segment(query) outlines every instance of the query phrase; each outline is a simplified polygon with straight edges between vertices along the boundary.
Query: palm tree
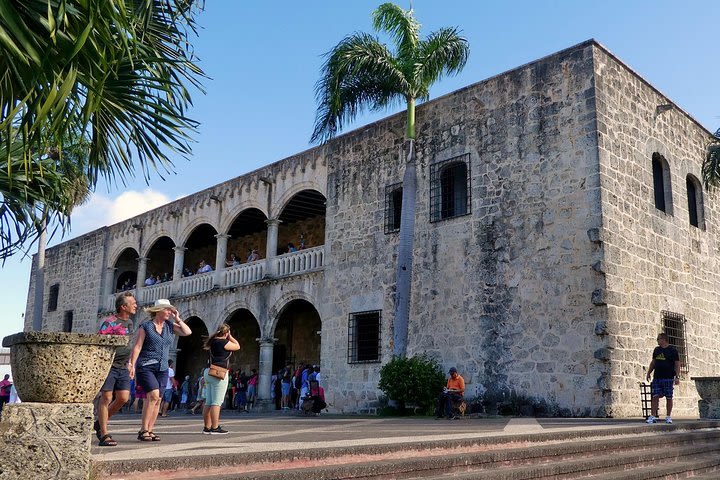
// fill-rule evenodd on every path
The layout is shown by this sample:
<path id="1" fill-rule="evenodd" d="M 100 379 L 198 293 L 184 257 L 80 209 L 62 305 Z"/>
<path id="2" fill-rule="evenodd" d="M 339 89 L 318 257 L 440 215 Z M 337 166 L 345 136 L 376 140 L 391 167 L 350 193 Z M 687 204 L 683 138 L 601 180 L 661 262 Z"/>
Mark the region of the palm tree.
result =
<path id="1" fill-rule="evenodd" d="M 458 74 L 465 66 L 469 52 L 469 45 L 456 28 L 442 28 L 423 39 L 419 39 L 420 25 L 414 18 L 412 9 L 407 11 L 391 3 L 383 3 L 373 13 L 373 25 L 376 30 L 388 33 L 394 42 L 394 53 L 376 38 L 364 33 L 356 33 L 345 38 L 328 53 L 316 89 L 319 106 L 311 142 L 331 139 L 342 127 L 344 122 L 353 120 L 363 109 L 380 110 L 404 100 L 407 107 L 406 139 L 408 144 L 404 176 L 399 241 L 394 319 L 393 346 L 394 356 L 406 356 L 412 271 L 416 188 L 415 127 L 415 101 L 428 99 L 430 87 L 445 74 Z"/>
<path id="2" fill-rule="evenodd" d="M 706 189 L 711 189 L 720 186 L 720 129 L 715 132 L 713 141 L 708 145 L 705 160 L 702 167 L 702 176 Z"/>
<path id="3" fill-rule="evenodd" d="M 187 157 L 190 153 L 190 142 L 197 123 L 186 116 L 185 111 L 191 104 L 190 86 L 202 91 L 199 80 L 204 74 L 196 64 L 188 37 L 195 32 L 194 16 L 202 0 L 8 0 L 3 2 L 0 22 L 0 120 L 0 169 L 7 178 L 0 179 L 0 196 L 21 210 L 14 215 L 7 209 L 0 212 L 0 259 L 17 250 L 17 244 L 32 237 L 32 225 L 39 219 L 33 217 L 34 202 L 40 201 L 62 226 L 69 218 L 67 212 L 53 207 L 63 203 L 62 192 L 46 187 L 29 192 L 24 187 L 31 182 L 56 184 L 58 173 L 46 168 L 38 152 L 45 152 L 48 137 L 74 143 L 87 142 L 89 149 L 83 172 L 92 189 L 101 176 L 112 183 L 134 174 L 138 165 L 147 181 L 151 172 L 170 172 L 173 165 L 168 155 L 171 151 Z M 18 220 L 17 213 L 27 221 Z"/>

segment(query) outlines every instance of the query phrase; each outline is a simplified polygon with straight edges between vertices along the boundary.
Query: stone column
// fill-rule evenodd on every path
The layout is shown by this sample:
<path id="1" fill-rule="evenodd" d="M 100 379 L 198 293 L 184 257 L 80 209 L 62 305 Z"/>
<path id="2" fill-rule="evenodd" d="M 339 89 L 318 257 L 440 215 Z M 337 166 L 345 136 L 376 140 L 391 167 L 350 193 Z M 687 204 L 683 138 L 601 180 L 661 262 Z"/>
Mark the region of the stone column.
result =
<path id="1" fill-rule="evenodd" d="M 219 286 L 223 286 L 223 271 L 225 268 L 225 264 L 227 256 L 227 249 L 228 239 L 232 236 L 225 234 L 218 234 L 214 236 L 217 240 L 216 247 L 215 272 L 214 285 Z"/>
<path id="2" fill-rule="evenodd" d="M 173 247 L 174 253 L 174 260 L 172 282 L 173 282 L 172 289 L 174 295 L 179 295 L 180 291 L 180 287 L 182 278 L 183 278 L 184 260 L 185 253 L 188 249 L 184 247 L 177 246 Z"/>
<path id="3" fill-rule="evenodd" d="M 266 252 L 266 269 L 265 267 L 266 276 L 276 276 L 277 274 L 274 260 L 276 256 L 278 239 L 278 234 L 279 224 L 282 222 L 278 219 L 267 219 L 266 223 L 268 227 L 267 231 Z"/>
<path id="4" fill-rule="evenodd" d="M 147 261 L 150 260 L 146 257 L 142 257 L 137 259 L 138 261 L 138 265 L 136 287 L 136 299 L 139 304 L 143 303 L 142 296 L 144 284 L 147 274 Z"/>
<path id="5" fill-rule="evenodd" d="M 271 338 L 258 338 L 259 346 L 259 376 L 257 388 L 257 396 L 260 401 L 271 401 L 271 381 L 273 361 L 273 355 L 275 339 Z"/>

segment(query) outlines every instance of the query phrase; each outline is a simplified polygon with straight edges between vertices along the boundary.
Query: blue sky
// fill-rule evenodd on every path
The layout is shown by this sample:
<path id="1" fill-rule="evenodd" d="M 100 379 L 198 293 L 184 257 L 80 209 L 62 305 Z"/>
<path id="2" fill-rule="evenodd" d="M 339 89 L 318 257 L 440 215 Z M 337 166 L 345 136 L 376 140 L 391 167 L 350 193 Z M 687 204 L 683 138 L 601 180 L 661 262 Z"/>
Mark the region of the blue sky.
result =
<path id="1" fill-rule="evenodd" d="M 365 0 L 315 0 L 302 2 L 209 0 L 198 20 L 202 28 L 193 45 L 210 80 L 205 81 L 206 95 L 196 94 L 190 116 L 201 122 L 192 160 L 176 159 L 176 173 L 163 180 L 154 175 L 147 186 L 141 176 L 124 186 L 99 185 L 93 199 L 74 213 L 72 231 L 65 239 L 117 221 L 307 149 L 315 114 L 314 89 L 324 54 L 346 35 L 355 31 L 371 32 L 370 13 L 381 2 Z M 458 26 L 470 44 L 470 60 L 461 75 L 441 80 L 431 91 L 431 99 L 594 37 L 598 41 L 711 131 L 720 127 L 720 106 L 716 94 L 720 69 L 715 59 L 717 46 L 716 26 L 720 3 L 711 1 L 678 2 L 672 1 L 608 0 L 604 2 L 551 1 L 413 0 L 416 16 L 423 26 L 423 34 L 444 26 Z M 17 256 L 5 263 L 0 274 L 0 299 L 5 311 L 0 324 L 0 337 L 21 331 L 29 278 L 30 261 Z M 362 116 L 356 126 L 390 115 L 399 109 Z M 408 9 L 409 0 L 396 3 Z"/>

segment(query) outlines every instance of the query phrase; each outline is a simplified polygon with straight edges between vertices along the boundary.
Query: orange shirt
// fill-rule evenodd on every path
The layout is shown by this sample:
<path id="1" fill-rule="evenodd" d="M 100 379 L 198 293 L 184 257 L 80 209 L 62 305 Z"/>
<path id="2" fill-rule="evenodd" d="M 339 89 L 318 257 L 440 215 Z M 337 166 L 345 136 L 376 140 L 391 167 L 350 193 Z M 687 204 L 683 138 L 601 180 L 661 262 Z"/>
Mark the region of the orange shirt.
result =
<path id="1" fill-rule="evenodd" d="M 460 394 L 464 394 L 465 386 L 465 382 L 462 376 L 458 375 L 454 380 L 451 376 L 447 381 L 447 389 L 452 390 L 457 390 Z"/>

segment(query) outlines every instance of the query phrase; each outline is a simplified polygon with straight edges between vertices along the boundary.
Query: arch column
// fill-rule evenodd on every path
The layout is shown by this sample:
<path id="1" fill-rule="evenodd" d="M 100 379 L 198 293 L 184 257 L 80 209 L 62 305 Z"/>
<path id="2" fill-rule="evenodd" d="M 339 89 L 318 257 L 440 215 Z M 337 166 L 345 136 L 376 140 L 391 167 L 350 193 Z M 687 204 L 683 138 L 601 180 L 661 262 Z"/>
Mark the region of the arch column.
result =
<path id="1" fill-rule="evenodd" d="M 273 357 L 275 338 L 259 338 L 259 361 L 257 394 L 260 401 L 271 401 L 271 391 L 270 393 L 273 361 Z"/>
<path id="2" fill-rule="evenodd" d="M 273 277 L 277 275 L 275 258 L 277 255 L 278 232 L 281 221 L 278 219 L 270 219 L 266 220 L 267 227 L 266 260 L 266 267 L 265 265 L 266 276 L 270 276 Z"/>
<path id="3" fill-rule="evenodd" d="M 175 246 L 177 247 L 173 247 L 174 253 L 173 278 L 172 276 L 173 285 L 172 288 L 174 294 L 177 295 L 180 293 L 180 288 L 182 277 L 183 270 L 184 266 L 184 259 L 185 253 L 188 249 L 184 247 Z"/>
<path id="4" fill-rule="evenodd" d="M 146 278 L 147 272 L 147 263 L 149 259 L 148 257 L 141 257 L 137 259 L 138 261 L 138 265 L 136 287 L 136 298 L 138 303 L 141 304 L 143 301 L 142 296 L 144 287 L 144 283 Z"/>
<path id="5" fill-rule="evenodd" d="M 112 267 L 107 267 L 105 274 L 105 293 L 106 297 L 115 293 L 115 274 L 118 268 Z"/>
<path id="6" fill-rule="evenodd" d="M 225 263 L 227 255 L 227 249 L 228 241 L 231 236 L 227 234 L 218 234 L 214 236 L 216 239 L 216 254 L 215 263 L 214 284 L 217 286 L 223 286 L 223 271 L 225 268 Z"/>

